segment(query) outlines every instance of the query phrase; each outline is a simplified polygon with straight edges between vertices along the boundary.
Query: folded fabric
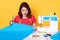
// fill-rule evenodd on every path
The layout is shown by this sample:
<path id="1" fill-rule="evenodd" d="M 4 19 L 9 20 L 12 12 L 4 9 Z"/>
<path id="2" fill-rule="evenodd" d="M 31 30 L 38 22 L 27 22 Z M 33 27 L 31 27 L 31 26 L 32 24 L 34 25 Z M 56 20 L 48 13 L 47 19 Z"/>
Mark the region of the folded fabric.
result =
<path id="1" fill-rule="evenodd" d="M 22 40 L 28 36 L 35 31 L 33 27 L 33 26 L 23 24 L 13 23 L 12 25 L 5 27 L 7 28 L 0 29 L 0 40 Z"/>
<path id="2" fill-rule="evenodd" d="M 51 39 L 54 40 L 60 40 L 60 31 L 55 34 L 51 36 Z"/>

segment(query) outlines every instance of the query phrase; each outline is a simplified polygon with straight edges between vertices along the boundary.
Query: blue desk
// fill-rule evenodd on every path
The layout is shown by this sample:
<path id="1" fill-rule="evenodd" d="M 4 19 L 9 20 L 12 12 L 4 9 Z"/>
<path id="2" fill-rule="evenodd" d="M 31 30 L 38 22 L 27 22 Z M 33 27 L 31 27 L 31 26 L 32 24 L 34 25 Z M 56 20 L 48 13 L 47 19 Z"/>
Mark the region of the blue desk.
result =
<path id="1" fill-rule="evenodd" d="M 0 40 L 22 40 L 35 31 L 33 27 L 33 26 L 23 24 L 13 23 L 12 25 L 5 27 L 7 28 L 0 29 Z"/>

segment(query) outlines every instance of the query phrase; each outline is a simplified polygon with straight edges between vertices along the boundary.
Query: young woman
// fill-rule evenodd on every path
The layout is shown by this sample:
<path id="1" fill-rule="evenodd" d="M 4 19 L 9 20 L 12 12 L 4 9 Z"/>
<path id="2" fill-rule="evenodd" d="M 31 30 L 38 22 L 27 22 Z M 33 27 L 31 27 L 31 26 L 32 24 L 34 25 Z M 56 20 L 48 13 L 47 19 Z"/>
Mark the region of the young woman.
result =
<path id="1" fill-rule="evenodd" d="M 15 17 L 14 22 L 23 24 L 32 25 L 35 27 L 36 26 L 35 22 L 36 24 L 36 18 L 31 14 L 31 10 L 29 6 L 26 2 L 22 2 L 24 3 L 21 3 L 19 10 L 18 15 Z"/>

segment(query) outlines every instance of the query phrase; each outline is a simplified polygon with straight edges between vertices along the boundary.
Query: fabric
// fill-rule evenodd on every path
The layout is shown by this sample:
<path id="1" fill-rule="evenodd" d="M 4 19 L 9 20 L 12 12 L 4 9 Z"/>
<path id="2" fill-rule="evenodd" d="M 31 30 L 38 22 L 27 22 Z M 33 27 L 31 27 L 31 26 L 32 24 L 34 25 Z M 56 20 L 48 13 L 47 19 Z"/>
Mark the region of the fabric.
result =
<path id="1" fill-rule="evenodd" d="M 30 25 L 31 22 L 33 23 L 31 24 L 36 23 L 36 19 L 32 14 L 31 18 L 26 18 L 24 19 L 23 17 L 22 19 L 18 16 L 20 15 L 17 15 L 14 20 L 14 22 L 18 22 L 17 23 L 21 22 L 21 24 L 26 24 Z M 31 21 L 29 20 L 31 19 Z"/>
<path id="2" fill-rule="evenodd" d="M 0 29 L 0 40 L 22 40 L 28 36 L 35 31 L 33 27 L 33 26 L 23 24 L 13 23 L 12 25 L 5 27 L 7 28 Z"/>
<path id="3" fill-rule="evenodd" d="M 60 31 L 55 34 L 51 36 L 51 39 L 54 40 L 60 40 Z"/>

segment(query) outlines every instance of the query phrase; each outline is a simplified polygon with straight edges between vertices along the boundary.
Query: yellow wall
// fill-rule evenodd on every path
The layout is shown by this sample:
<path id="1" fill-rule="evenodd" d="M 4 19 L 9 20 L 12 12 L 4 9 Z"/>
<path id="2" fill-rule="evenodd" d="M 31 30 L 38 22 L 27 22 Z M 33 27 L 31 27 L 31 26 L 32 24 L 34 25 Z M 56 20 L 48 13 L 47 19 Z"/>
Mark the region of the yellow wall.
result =
<path id="1" fill-rule="evenodd" d="M 34 14 L 35 15 L 36 19 L 38 15 L 50 15 L 50 12 L 54 13 L 54 12 L 56 12 L 58 17 L 60 18 L 59 14 L 60 14 L 60 0 L 0 0 L 0 28 L 6 27 L 5 26 L 9 25 L 9 22 L 11 20 L 12 16 L 16 16 L 18 12 L 19 6 L 20 6 L 21 2 L 25 2 L 25 1 L 28 2 L 29 5 L 29 4 L 32 11 L 32 14 Z M 59 24 L 60 24 L 60 20 L 59 20 Z M 60 29 L 60 27 L 59 28 Z M 60 26 L 60 25 L 59 25 Z"/>

